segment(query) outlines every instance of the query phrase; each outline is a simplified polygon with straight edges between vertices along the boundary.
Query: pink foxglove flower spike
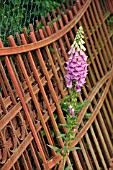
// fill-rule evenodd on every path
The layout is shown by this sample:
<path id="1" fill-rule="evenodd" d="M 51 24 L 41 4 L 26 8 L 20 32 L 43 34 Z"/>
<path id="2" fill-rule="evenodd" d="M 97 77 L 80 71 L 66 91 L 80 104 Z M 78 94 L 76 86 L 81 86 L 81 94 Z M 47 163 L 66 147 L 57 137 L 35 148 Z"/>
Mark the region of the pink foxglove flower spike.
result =
<path id="1" fill-rule="evenodd" d="M 68 88 L 72 88 L 74 83 L 75 87 L 76 92 L 80 92 L 81 91 L 81 87 L 86 83 L 86 76 L 88 72 L 87 67 L 88 65 L 86 61 L 87 61 L 87 57 L 88 57 L 84 52 L 86 49 L 83 44 L 85 43 L 83 39 L 84 38 L 83 33 L 83 28 L 81 27 L 80 26 L 76 36 L 73 44 L 72 45 L 70 50 L 68 54 L 70 55 L 70 56 L 67 62 L 66 61 L 67 66 L 65 68 L 67 72 L 67 75 L 66 73 L 65 78 L 67 82 L 67 86 Z"/>

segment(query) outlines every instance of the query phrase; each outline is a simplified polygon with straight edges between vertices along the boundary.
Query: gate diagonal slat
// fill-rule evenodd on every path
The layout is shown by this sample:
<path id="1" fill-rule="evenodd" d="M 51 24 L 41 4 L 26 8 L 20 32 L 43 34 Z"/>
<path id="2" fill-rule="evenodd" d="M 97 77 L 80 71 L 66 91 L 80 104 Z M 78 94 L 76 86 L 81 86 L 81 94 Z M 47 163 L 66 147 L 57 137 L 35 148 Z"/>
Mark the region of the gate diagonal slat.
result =
<path id="1" fill-rule="evenodd" d="M 56 138 L 60 132 L 59 123 L 65 123 L 65 119 L 60 105 L 61 101 L 69 92 L 68 88 L 66 86 L 66 82 L 64 77 L 66 73 L 65 68 L 65 63 L 68 59 L 68 52 L 70 49 L 79 26 L 83 26 L 84 32 L 86 49 L 86 54 L 89 56 L 88 61 L 88 75 L 86 79 L 87 85 L 83 86 L 82 91 L 79 95 L 79 100 L 83 102 L 86 98 L 91 102 L 81 110 L 78 119 L 79 127 L 75 127 L 75 135 L 79 140 L 73 141 L 71 147 L 77 146 L 81 148 L 81 150 L 73 151 L 66 160 L 66 165 L 74 164 L 72 170 L 90 169 L 94 170 L 102 169 L 107 170 L 112 168 L 113 148 L 113 105 L 113 81 L 112 77 L 113 69 L 113 50 L 111 40 L 106 25 L 105 21 L 107 17 L 109 13 L 107 7 L 104 3 L 97 0 L 82 0 L 75 3 L 72 1 L 66 5 L 62 4 L 62 12 L 59 7 L 56 8 L 57 12 L 52 11 L 52 17 L 48 12 L 47 19 L 41 17 L 43 25 L 41 29 L 37 30 L 36 31 L 32 24 L 29 25 L 31 31 L 29 35 L 26 28 L 23 28 L 23 34 L 16 33 L 16 37 L 19 45 L 17 46 L 15 41 L 12 35 L 8 37 L 9 47 L 3 47 L 2 40 L 0 40 L 0 57 L 4 58 L 0 62 L 0 146 L 0 170 L 19 170 L 23 169 L 28 170 L 38 169 L 39 170 L 43 169 L 47 170 L 54 169 L 59 162 L 59 168 L 62 167 L 60 163 L 62 156 L 46 146 L 47 144 L 57 146 L 63 149 L 64 145 L 62 138 Z M 91 113 L 91 118 L 87 119 L 84 119 L 84 115 L 87 111 Z M 66 128 L 62 129 L 66 134 Z M 103 17 L 103 13 L 106 17 Z"/>

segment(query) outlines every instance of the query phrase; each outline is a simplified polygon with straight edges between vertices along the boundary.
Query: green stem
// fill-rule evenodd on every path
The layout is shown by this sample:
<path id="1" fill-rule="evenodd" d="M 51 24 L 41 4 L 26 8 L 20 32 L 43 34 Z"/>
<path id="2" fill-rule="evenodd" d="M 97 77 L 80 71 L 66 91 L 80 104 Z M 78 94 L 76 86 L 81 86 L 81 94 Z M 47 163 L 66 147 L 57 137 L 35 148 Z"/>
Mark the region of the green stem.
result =
<path id="1" fill-rule="evenodd" d="M 65 159 L 68 153 L 68 148 L 70 141 L 68 132 L 66 137 L 67 139 L 66 140 L 65 147 L 67 148 L 65 156 L 63 156 L 63 160 L 61 161 L 63 161 L 63 165 L 62 170 L 64 170 L 65 166 L 65 162 L 66 164 Z"/>
<path id="2" fill-rule="evenodd" d="M 65 166 L 65 157 L 63 157 L 63 166 L 62 170 L 64 170 Z"/>

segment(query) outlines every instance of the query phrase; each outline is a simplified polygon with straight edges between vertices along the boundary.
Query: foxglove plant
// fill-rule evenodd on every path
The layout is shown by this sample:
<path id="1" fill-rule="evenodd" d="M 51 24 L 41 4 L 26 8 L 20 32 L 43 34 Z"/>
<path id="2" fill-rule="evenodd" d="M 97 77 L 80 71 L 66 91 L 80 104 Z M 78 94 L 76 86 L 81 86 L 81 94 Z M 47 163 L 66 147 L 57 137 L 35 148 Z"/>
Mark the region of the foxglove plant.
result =
<path id="1" fill-rule="evenodd" d="M 65 78 L 67 83 L 67 87 L 70 89 L 71 93 L 62 100 L 61 105 L 62 110 L 66 113 L 66 124 L 60 124 L 60 126 L 63 126 L 67 128 L 67 133 L 65 134 L 61 134 L 57 137 L 59 138 L 62 137 L 64 141 L 64 146 L 63 150 L 60 150 L 59 148 L 52 146 L 49 145 L 49 147 L 53 148 L 55 151 L 61 154 L 63 158 L 62 161 L 62 170 L 64 170 L 65 166 L 65 160 L 67 155 L 69 155 L 69 152 L 80 148 L 75 147 L 73 148 L 69 148 L 69 144 L 70 145 L 72 140 L 76 140 L 75 135 L 74 128 L 77 124 L 78 127 L 77 122 L 78 114 L 84 106 L 85 105 L 89 103 L 89 101 L 79 102 L 77 100 L 78 96 L 78 92 L 82 92 L 81 91 L 82 86 L 86 83 L 86 77 L 88 73 L 87 66 L 88 66 L 87 61 L 88 56 L 85 53 L 86 48 L 84 46 L 85 43 L 83 39 L 84 39 L 83 33 L 83 28 L 80 26 L 77 33 L 74 41 L 69 52 L 68 51 L 69 57 L 67 62 L 66 63 L 66 67 L 65 67 L 67 74 L 66 72 Z M 67 166 L 65 170 L 69 170 L 71 168 Z"/>

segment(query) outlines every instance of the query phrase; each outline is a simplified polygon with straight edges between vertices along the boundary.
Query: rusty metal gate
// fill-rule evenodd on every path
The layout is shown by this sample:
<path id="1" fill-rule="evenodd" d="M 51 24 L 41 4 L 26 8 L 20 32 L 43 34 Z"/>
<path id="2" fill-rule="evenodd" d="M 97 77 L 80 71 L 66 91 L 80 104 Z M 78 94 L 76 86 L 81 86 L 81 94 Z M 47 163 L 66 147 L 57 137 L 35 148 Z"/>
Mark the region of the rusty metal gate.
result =
<path id="1" fill-rule="evenodd" d="M 67 165 L 73 164 L 73 170 L 101 170 L 111 170 L 113 166 L 113 83 L 112 79 L 113 73 L 113 48 L 100 7 L 98 0 L 82 0 L 81 2 L 68 6 L 62 5 L 62 14 L 57 7 L 57 13 L 53 13 L 53 18 L 49 15 L 46 21 L 42 16 L 43 25 L 42 29 L 35 30 L 30 23 L 31 31 L 29 35 L 24 27 L 24 34 L 19 35 L 17 32 L 15 41 L 12 35 L 8 38 L 9 47 L 4 47 L 0 39 L 0 54 L 1 58 L 0 65 L 0 143 L 0 170 L 30 170 L 55 169 L 56 164 L 59 163 L 62 157 L 53 150 L 47 147 L 47 144 L 56 146 L 63 147 L 63 140 L 56 137 L 60 130 L 58 123 L 64 123 L 65 121 L 60 105 L 61 100 L 68 94 L 68 91 L 64 77 L 65 73 L 64 65 L 68 58 L 67 54 L 75 37 L 78 27 L 82 25 L 85 33 L 86 53 L 89 57 L 88 62 L 89 66 L 88 67 L 89 72 L 87 78 L 87 85 L 82 88 L 82 92 L 78 95 L 80 101 L 87 99 L 91 101 L 91 103 L 83 108 L 78 118 L 78 122 L 80 125 L 76 132 L 76 136 L 79 140 L 73 141 L 72 146 L 80 146 L 81 150 L 73 151 L 70 154 L 67 160 Z M 83 118 L 85 112 L 89 112 L 93 115 L 87 120 Z M 58 20 L 52 21 L 58 16 Z M 108 9 L 104 6 L 105 11 Z"/>

